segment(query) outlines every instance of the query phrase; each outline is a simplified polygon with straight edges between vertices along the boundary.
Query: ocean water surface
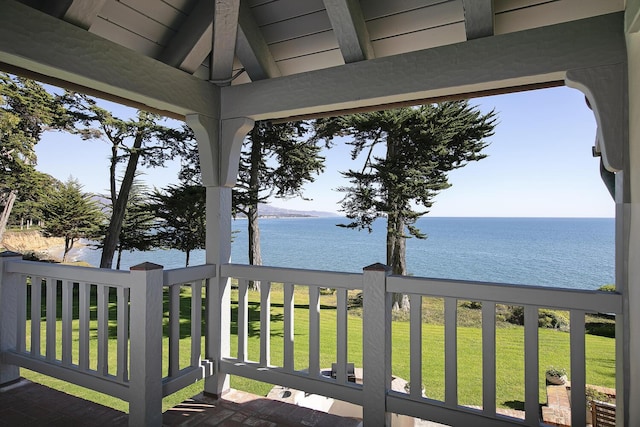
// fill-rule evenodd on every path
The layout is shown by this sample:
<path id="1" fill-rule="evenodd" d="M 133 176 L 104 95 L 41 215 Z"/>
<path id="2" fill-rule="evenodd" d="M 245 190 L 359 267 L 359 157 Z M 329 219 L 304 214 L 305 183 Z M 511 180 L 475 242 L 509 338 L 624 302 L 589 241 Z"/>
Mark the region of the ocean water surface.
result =
<path id="1" fill-rule="evenodd" d="M 614 218 L 433 218 L 421 218 L 416 225 L 429 236 L 426 240 L 407 239 L 407 264 L 409 274 L 416 276 L 585 289 L 595 289 L 602 285 L 614 282 Z M 346 222 L 344 218 L 296 218 L 260 219 L 263 265 L 351 272 L 361 272 L 363 267 L 378 262 L 385 262 L 385 220 L 377 220 L 371 233 L 338 227 L 335 225 Z M 184 267 L 185 255 L 176 250 L 157 250 L 148 252 L 123 252 L 122 269 L 147 261 L 163 265 L 166 269 Z M 236 231 L 232 245 L 232 263 L 248 264 L 246 220 L 235 220 L 231 227 Z M 99 265 L 100 252 L 86 247 L 75 256 L 94 265 Z M 204 250 L 198 250 L 191 253 L 191 265 L 204 264 Z"/>

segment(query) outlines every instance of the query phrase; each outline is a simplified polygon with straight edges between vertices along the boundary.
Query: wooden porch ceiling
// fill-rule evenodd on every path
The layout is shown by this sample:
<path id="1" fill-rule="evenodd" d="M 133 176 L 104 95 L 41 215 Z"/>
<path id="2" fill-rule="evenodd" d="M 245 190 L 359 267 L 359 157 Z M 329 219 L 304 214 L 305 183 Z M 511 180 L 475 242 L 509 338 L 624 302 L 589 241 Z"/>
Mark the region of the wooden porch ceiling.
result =
<path id="1" fill-rule="evenodd" d="M 29 74 L 59 85 L 77 87 L 136 106 L 143 106 L 175 117 L 198 112 L 215 118 L 220 112 L 218 98 L 221 92 L 224 117 L 278 118 L 401 102 L 416 102 L 422 99 L 522 86 L 563 82 L 565 68 L 582 65 L 556 57 L 573 45 L 581 56 L 602 31 L 616 32 L 615 42 L 607 35 L 603 43 L 597 43 L 588 60 L 605 53 L 597 64 L 622 62 L 624 46 L 622 18 L 594 21 L 592 30 L 575 23 L 625 10 L 624 0 L 362 0 L 0 0 L 0 69 Z M 292 95 L 273 98 L 275 92 L 284 90 Z M 524 44 L 523 50 L 500 50 Z M 536 61 L 540 63 L 533 72 L 527 69 Z M 266 98 L 256 102 L 255 93 Z M 599 49 L 610 50 L 614 43 L 612 55 Z"/>

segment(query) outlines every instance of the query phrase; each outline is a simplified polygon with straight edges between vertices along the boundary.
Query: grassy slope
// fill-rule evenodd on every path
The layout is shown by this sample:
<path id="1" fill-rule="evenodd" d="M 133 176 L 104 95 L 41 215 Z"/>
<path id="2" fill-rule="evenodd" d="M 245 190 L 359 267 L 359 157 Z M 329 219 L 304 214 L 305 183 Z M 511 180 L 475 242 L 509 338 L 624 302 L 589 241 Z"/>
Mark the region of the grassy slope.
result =
<path id="1" fill-rule="evenodd" d="M 524 358 L 523 354 L 524 336 L 522 327 L 508 325 L 497 329 L 497 402 L 499 407 L 523 408 Z M 460 404 L 481 406 L 482 384 L 481 330 L 473 320 L 478 312 L 460 308 L 459 323 L 470 326 L 458 326 L 458 393 Z M 428 321 L 423 327 L 423 380 L 427 396 L 441 401 L 444 397 L 444 328 L 440 321 L 441 301 L 429 298 L 423 303 Z M 598 336 L 586 335 L 587 383 L 615 387 L 615 339 Z M 540 328 L 540 400 L 545 403 L 544 371 L 549 365 L 569 368 L 569 333 Z M 303 306 L 309 303 L 306 288 L 297 288 L 295 296 L 295 369 L 305 369 L 308 358 L 308 309 Z M 321 366 L 329 366 L 335 360 L 336 326 L 335 296 L 324 294 L 321 298 Z M 409 379 L 409 322 L 395 321 L 392 327 L 393 340 L 392 371 L 394 375 Z M 25 377 L 102 404 L 126 411 L 127 404 L 119 400 L 28 371 L 22 371 Z M 273 365 L 282 365 L 283 334 L 282 309 L 283 295 L 280 287 L 272 286 L 271 359 Z M 361 366 L 362 319 L 358 310 L 348 316 L 349 355 L 349 361 Z M 259 294 L 250 291 L 249 360 L 259 360 Z M 271 385 L 234 377 L 231 386 L 265 396 Z M 166 409 L 202 391 L 202 383 L 197 383 L 165 399 L 163 406 Z M 182 332 L 181 349 L 182 364 L 186 367 L 190 345 L 189 321 L 181 323 Z M 189 289 L 183 292 L 182 310 L 187 314 L 189 309 Z M 238 305 L 232 303 L 232 328 L 234 331 Z M 91 355 L 97 354 L 95 334 L 92 334 Z M 232 335 L 232 357 L 236 353 L 237 339 Z M 115 336 L 110 342 L 110 355 L 115 355 Z M 77 359 L 77 340 L 73 348 Z M 58 335 L 62 325 L 58 321 Z M 165 337 L 164 347 L 166 352 L 167 341 Z M 114 370 L 113 359 L 110 370 Z M 44 322 L 41 329 L 44 335 Z"/>

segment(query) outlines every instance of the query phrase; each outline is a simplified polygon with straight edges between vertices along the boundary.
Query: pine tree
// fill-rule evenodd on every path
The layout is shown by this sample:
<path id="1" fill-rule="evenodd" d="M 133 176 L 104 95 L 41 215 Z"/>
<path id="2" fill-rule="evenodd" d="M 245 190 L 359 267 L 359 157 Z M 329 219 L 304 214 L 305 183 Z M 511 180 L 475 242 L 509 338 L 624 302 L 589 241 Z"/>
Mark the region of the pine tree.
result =
<path id="1" fill-rule="evenodd" d="M 63 110 L 57 98 L 46 91 L 43 86 L 32 80 L 0 73 L 0 172 L 2 176 L 0 183 L 0 240 L 1 240 L 15 202 L 21 200 L 21 195 L 34 178 L 36 161 L 35 146 L 44 131 L 50 127 L 56 125 L 63 114 Z"/>
<path id="2" fill-rule="evenodd" d="M 191 250 L 205 248 L 206 226 L 206 196 L 204 186 L 183 185 L 181 186 L 170 186 L 162 191 L 155 190 L 150 197 L 151 201 L 149 208 L 157 219 L 155 227 L 157 246 L 175 249 L 185 252 L 186 256 L 185 266 L 189 266 Z"/>
<path id="3" fill-rule="evenodd" d="M 287 198 L 302 195 L 302 190 L 305 183 L 314 182 L 314 175 L 322 172 L 324 159 L 319 153 L 321 149 L 314 141 L 304 139 L 306 128 L 304 122 L 291 122 L 280 124 L 273 124 L 266 122 L 257 122 L 245 141 L 241 155 L 238 179 L 233 191 L 233 202 L 234 214 L 241 213 L 247 216 L 249 265 L 262 265 L 258 214 L 259 203 L 266 203 L 270 197 Z M 253 288 L 259 288 L 259 283 L 255 282 L 251 284 Z"/>
<path id="4" fill-rule="evenodd" d="M 109 173 L 110 181 L 111 218 L 102 244 L 103 248 L 100 264 L 100 268 L 111 268 L 120 237 L 127 204 L 138 165 L 153 167 L 163 166 L 165 162 L 182 153 L 184 149 L 183 145 L 192 139 L 192 132 L 186 125 L 178 129 L 163 125 L 161 116 L 138 110 L 137 117 L 130 119 L 120 119 L 97 105 L 95 100 L 85 95 L 66 91 L 63 101 L 68 110 L 67 128 L 85 139 L 106 138 L 111 144 L 111 152 Z M 117 169 L 119 163 L 126 163 L 125 171 L 118 190 L 116 181 Z"/>
<path id="5" fill-rule="evenodd" d="M 66 260 L 67 255 L 77 241 L 82 238 L 92 239 L 96 237 L 100 229 L 104 216 L 90 194 L 82 192 L 82 187 L 77 180 L 70 178 L 67 182 L 63 183 L 44 200 L 43 208 L 43 214 L 45 221 L 45 226 L 43 230 L 45 236 L 58 237 L 63 237 L 65 241 L 64 252 L 62 262 Z"/>
<path id="6" fill-rule="evenodd" d="M 359 170 L 349 170 L 343 174 L 351 184 L 338 189 L 346 194 L 342 202 L 342 208 L 350 222 L 344 227 L 370 230 L 376 218 L 386 218 L 387 224 L 386 250 L 388 263 L 394 274 L 406 275 L 406 239 L 412 237 L 423 239 L 427 237 L 415 224 L 418 218 L 426 214 L 437 194 L 450 186 L 447 173 L 486 156 L 481 152 L 488 144 L 483 140 L 492 135 L 495 124 L 495 113 L 484 114 L 464 101 L 411 107 L 318 120 L 315 124 L 316 138 L 329 140 L 338 135 L 354 137 L 348 144 L 354 146 L 351 153 L 354 160 L 364 153 L 365 159 L 363 167 Z M 408 309 L 408 299 L 396 294 L 393 301 L 401 308 Z M 385 148 L 384 157 L 375 154 Z"/>

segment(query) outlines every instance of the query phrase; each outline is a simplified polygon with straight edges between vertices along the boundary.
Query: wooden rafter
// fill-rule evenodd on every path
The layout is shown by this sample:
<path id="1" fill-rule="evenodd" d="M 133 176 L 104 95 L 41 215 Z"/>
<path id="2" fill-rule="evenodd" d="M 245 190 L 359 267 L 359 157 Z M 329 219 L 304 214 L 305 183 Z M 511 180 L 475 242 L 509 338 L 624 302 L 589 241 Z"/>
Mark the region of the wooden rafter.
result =
<path id="1" fill-rule="evenodd" d="M 370 40 L 369 35 L 358 0 L 323 0 L 327 12 L 335 35 L 338 41 L 345 63 L 357 62 L 362 60 L 374 58 L 374 51 Z"/>
<path id="2" fill-rule="evenodd" d="M 493 0 L 463 0 L 464 15 L 466 36 L 467 40 L 471 40 L 484 37 L 492 36 L 494 33 L 494 15 Z"/>

